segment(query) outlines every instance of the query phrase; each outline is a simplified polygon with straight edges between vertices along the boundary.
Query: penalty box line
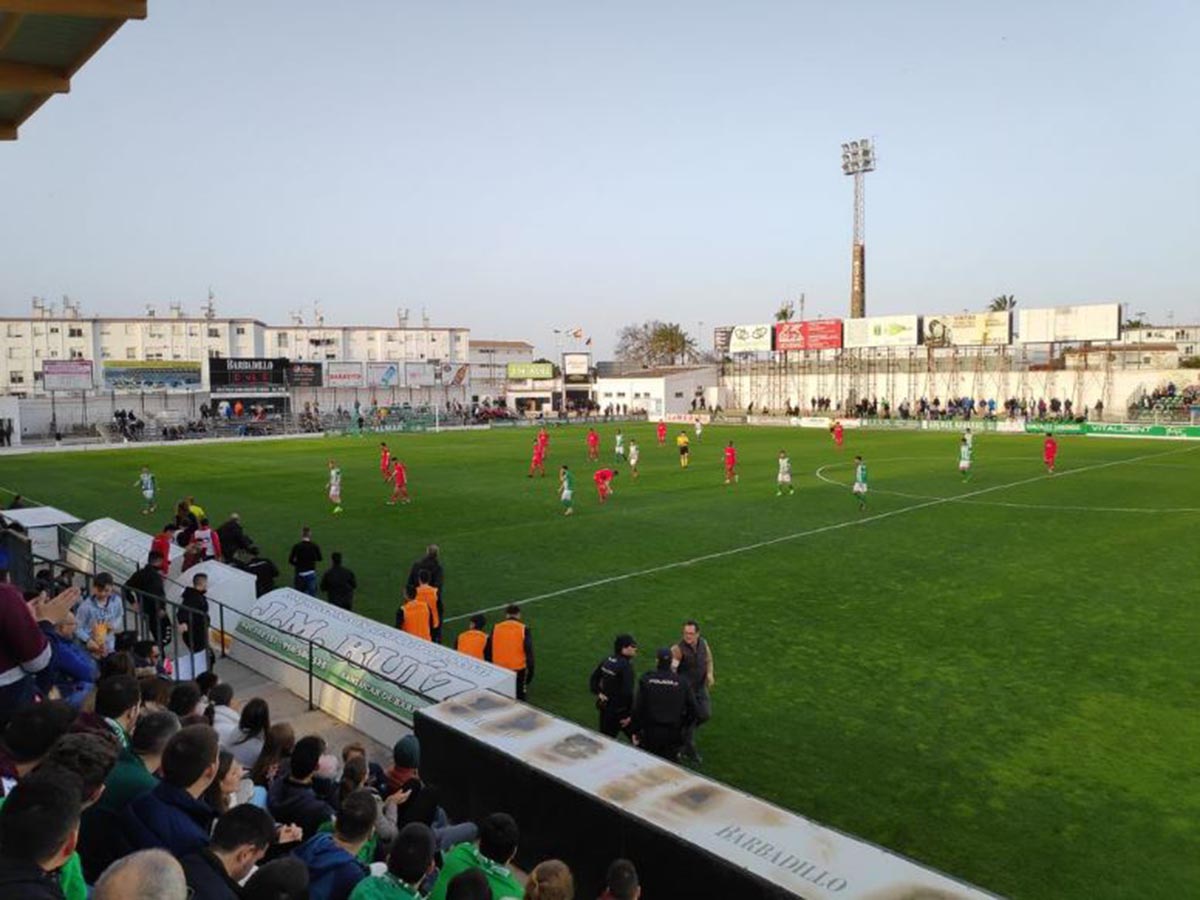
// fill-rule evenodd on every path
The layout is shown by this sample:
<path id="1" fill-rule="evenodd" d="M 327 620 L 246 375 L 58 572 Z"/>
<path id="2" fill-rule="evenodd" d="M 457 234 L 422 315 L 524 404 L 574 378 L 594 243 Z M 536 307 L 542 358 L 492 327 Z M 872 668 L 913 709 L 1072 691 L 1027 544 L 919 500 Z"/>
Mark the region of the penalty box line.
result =
<path id="1" fill-rule="evenodd" d="M 476 610 L 472 612 L 445 618 L 444 622 L 454 622 L 469 619 L 473 615 L 490 613 L 503 610 L 513 602 L 523 606 L 594 588 L 728 557 L 803 538 L 888 519 L 903 514 L 959 501 L 1031 483 L 1138 462 L 1143 460 L 1193 451 L 1200 448 L 1192 447 L 1185 450 L 1176 450 L 1105 462 L 1052 474 L 1043 474 L 946 498 L 938 498 L 892 510 L 830 524 L 745 545 L 660 565 L 624 573 Z"/>

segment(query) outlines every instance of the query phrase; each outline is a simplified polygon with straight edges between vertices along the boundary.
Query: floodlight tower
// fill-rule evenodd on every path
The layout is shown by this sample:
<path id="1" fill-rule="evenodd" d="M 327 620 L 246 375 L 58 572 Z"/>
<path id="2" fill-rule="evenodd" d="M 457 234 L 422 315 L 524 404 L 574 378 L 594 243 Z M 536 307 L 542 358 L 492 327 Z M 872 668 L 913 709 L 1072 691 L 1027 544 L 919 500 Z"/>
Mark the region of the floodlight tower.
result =
<path id="1" fill-rule="evenodd" d="M 865 245 L 864 241 L 865 197 L 864 174 L 874 171 L 876 160 L 872 142 L 867 138 L 842 144 L 842 164 L 843 174 L 854 177 L 854 214 L 852 256 L 852 274 L 850 312 L 850 318 L 861 318 L 865 316 Z"/>

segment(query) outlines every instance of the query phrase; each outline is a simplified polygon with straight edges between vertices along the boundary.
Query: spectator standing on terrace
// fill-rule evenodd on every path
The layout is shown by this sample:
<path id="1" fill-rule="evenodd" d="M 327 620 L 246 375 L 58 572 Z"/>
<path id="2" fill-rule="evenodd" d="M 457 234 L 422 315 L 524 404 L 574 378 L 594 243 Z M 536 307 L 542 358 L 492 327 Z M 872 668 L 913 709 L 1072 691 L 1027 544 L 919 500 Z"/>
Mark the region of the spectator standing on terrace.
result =
<path id="1" fill-rule="evenodd" d="M 310 526 L 303 526 L 301 533 L 301 539 L 292 547 L 289 557 L 289 564 L 294 568 L 294 588 L 312 596 L 316 596 L 317 582 L 316 563 L 323 559 L 320 548 L 312 539 Z"/>
<path id="2" fill-rule="evenodd" d="M 343 565 L 343 557 L 341 552 L 334 551 L 331 555 L 331 566 L 323 575 L 320 582 L 320 589 L 325 592 L 328 602 L 343 609 L 352 610 L 354 594 L 357 587 L 357 581 L 354 572 Z"/>
<path id="3" fill-rule="evenodd" d="M 159 569 L 162 575 L 167 575 L 169 571 L 170 549 L 175 544 L 178 527 L 174 522 L 167 522 L 160 532 L 152 538 L 151 555 L 157 551 L 159 555 Z"/>
<path id="4" fill-rule="evenodd" d="M 185 669 L 184 660 L 180 660 L 179 677 L 192 676 L 206 670 L 208 666 L 209 638 L 209 604 L 206 596 L 208 577 L 203 573 L 197 573 L 192 576 L 192 585 L 182 592 L 181 605 L 177 611 L 177 623 L 183 642 L 193 656 Z"/>
<path id="5" fill-rule="evenodd" d="M 534 652 L 531 631 L 521 620 L 522 614 L 518 604 L 510 604 L 506 609 L 506 618 L 494 626 L 484 650 L 486 660 L 514 672 L 516 676 L 516 695 L 518 700 L 525 701 L 527 686 L 532 682 L 534 674 Z"/>
<path id="6" fill-rule="evenodd" d="M 520 835 L 518 825 L 511 815 L 503 813 L 492 813 L 479 824 L 479 845 L 469 842 L 457 844 L 444 854 L 444 861 L 436 883 L 427 900 L 446 900 L 449 883 L 462 872 L 474 868 L 483 870 L 495 898 L 517 898 L 523 896 L 524 889 L 509 867 L 517 851 Z"/>
<path id="7" fill-rule="evenodd" d="M 105 571 L 94 576 L 91 594 L 81 602 L 76 611 L 77 635 L 94 657 L 102 658 L 115 651 L 116 635 L 124 630 L 124 607 L 121 599 L 114 589 L 112 576 Z"/>
<path id="8" fill-rule="evenodd" d="M 162 563 L 163 559 L 161 550 L 152 546 L 146 564 L 135 572 L 126 583 L 126 587 L 131 605 L 141 613 L 145 620 L 149 632 L 160 645 L 166 643 L 170 625 L 167 608 L 164 600 L 165 594 Z"/>

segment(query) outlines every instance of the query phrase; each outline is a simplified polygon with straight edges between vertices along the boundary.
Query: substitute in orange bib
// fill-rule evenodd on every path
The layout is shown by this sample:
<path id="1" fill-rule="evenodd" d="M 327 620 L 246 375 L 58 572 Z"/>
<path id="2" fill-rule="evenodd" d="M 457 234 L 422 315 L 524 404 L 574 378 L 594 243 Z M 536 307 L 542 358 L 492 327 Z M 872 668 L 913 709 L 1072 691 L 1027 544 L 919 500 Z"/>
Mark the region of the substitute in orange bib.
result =
<path id="1" fill-rule="evenodd" d="M 432 620 L 429 606 L 410 593 L 408 599 L 397 610 L 395 626 L 413 636 L 432 641 Z"/>
<path id="2" fill-rule="evenodd" d="M 470 617 L 470 628 L 459 634 L 456 646 L 456 651 L 483 661 L 485 657 L 484 651 L 488 640 L 488 636 L 485 630 L 486 620 L 482 614 L 476 614 Z"/>
<path id="3" fill-rule="evenodd" d="M 430 613 L 431 633 L 434 643 L 441 643 L 443 608 L 438 589 L 429 583 L 429 576 L 427 572 L 421 571 L 418 576 L 419 582 L 415 592 L 415 598 L 428 606 Z"/>
<path id="4" fill-rule="evenodd" d="M 516 692 L 518 700 L 525 700 L 527 686 L 532 683 L 534 672 L 534 654 L 531 631 L 521 620 L 521 608 L 516 604 L 510 604 L 506 610 L 506 618 L 494 626 L 485 646 L 484 655 L 485 660 L 516 672 Z"/>

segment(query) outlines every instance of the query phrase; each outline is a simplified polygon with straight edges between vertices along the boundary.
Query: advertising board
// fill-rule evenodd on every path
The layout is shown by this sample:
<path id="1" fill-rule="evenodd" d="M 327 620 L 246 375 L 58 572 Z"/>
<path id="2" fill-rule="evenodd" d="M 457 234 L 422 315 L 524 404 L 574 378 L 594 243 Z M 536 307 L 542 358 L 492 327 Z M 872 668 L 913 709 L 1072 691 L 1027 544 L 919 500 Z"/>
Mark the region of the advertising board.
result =
<path id="1" fill-rule="evenodd" d="M 824 320 L 808 320 L 796 322 L 780 322 L 775 325 L 775 351 L 798 351 L 832 349 L 839 349 L 842 345 L 842 319 L 826 319 Z"/>
<path id="2" fill-rule="evenodd" d="M 470 364 L 463 364 L 453 368 L 453 373 L 448 379 L 450 384 L 456 386 L 470 384 Z"/>
<path id="3" fill-rule="evenodd" d="M 733 326 L 729 348 L 729 353 L 767 352 L 772 350 L 772 341 L 775 330 L 771 324 L 751 324 Z"/>
<path id="4" fill-rule="evenodd" d="M 404 374 L 404 384 L 408 387 L 426 387 L 433 386 L 438 380 L 438 364 L 429 362 L 405 362 L 403 366 Z"/>
<path id="5" fill-rule="evenodd" d="M 924 345 L 934 347 L 967 346 L 998 346 L 1010 344 L 1011 338 L 1011 317 L 1009 311 L 993 312 L 925 315 L 923 319 L 922 337 Z"/>
<path id="6" fill-rule="evenodd" d="M 198 361 L 106 361 L 102 363 L 101 376 L 103 389 L 122 391 L 161 390 L 196 390 L 202 387 L 202 364 Z"/>
<path id="7" fill-rule="evenodd" d="M 545 380 L 554 378 L 553 366 L 549 363 L 526 363 L 508 362 L 506 370 L 506 375 L 509 380 Z"/>
<path id="8" fill-rule="evenodd" d="M 386 387 L 393 388 L 401 385 L 401 370 L 399 362 L 367 362 L 366 367 L 366 375 L 367 385 L 371 387 Z"/>
<path id="9" fill-rule="evenodd" d="M 1119 339 L 1121 310 L 1119 303 L 1108 303 L 1019 310 L 1017 314 L 1018 334 L 1020 343 L 1046 343 L 1080 341 L 1110 341 Z"/>
<path id="10" fill-rule="evenodd" d="M 590 369 L 590 364 L 591 356 L 587 353 L 563 353 L 563 373 L 568 376 L 588 376 Z"/>
<path id="11" fill-rule="evenodd" d="M 290 361 L 287 371 L 287 379 L 289 384 L 294 387 L 318 387 L 323 385 L 323 374 L 322 363 L 318 361 L 310 362 Z"/>
<path id="12" fill-rule="evenodd" d="M 89 390 L 94 386 L 93 377 L 93 364 L 91 360 L 73 359 L 69 360 L 44 360 L 42 364 L 43 386 L 44 390 Z"/>
<path id="13" fill-rule="evenodd" d="M 353 388 L 365 386 L 363 371 L 363 366 L 361 362 L 330 361 L 325 363 L 325 369 L 324 376 L 326 385 L 330 387 L 338 387 Z"/>
<path id="14" fill-rule="evenodd" d="M 713 338 L 714 351 L 717 356 L 722 357 L 729 354 L 733 328 L 733 326 L 720 326 L 715 328 L 714 327 Z"/>
<path id="15" fill-rule="evenodd" d="M 921 333 L 919 317 L 912 315 L 897 315 L 893 316 L 877 316 L 844 320 L 844 346 L 848 348 L 912 346 L 918 345 Z"/>
<path id="16" fill-rule="evenodd" d="M 289 362 L 286 358 L 209 358 L 209 385 L 212 390 L 227 393 L 248 393 L 285 391 L 287 386 L 286 374 Z"/>

